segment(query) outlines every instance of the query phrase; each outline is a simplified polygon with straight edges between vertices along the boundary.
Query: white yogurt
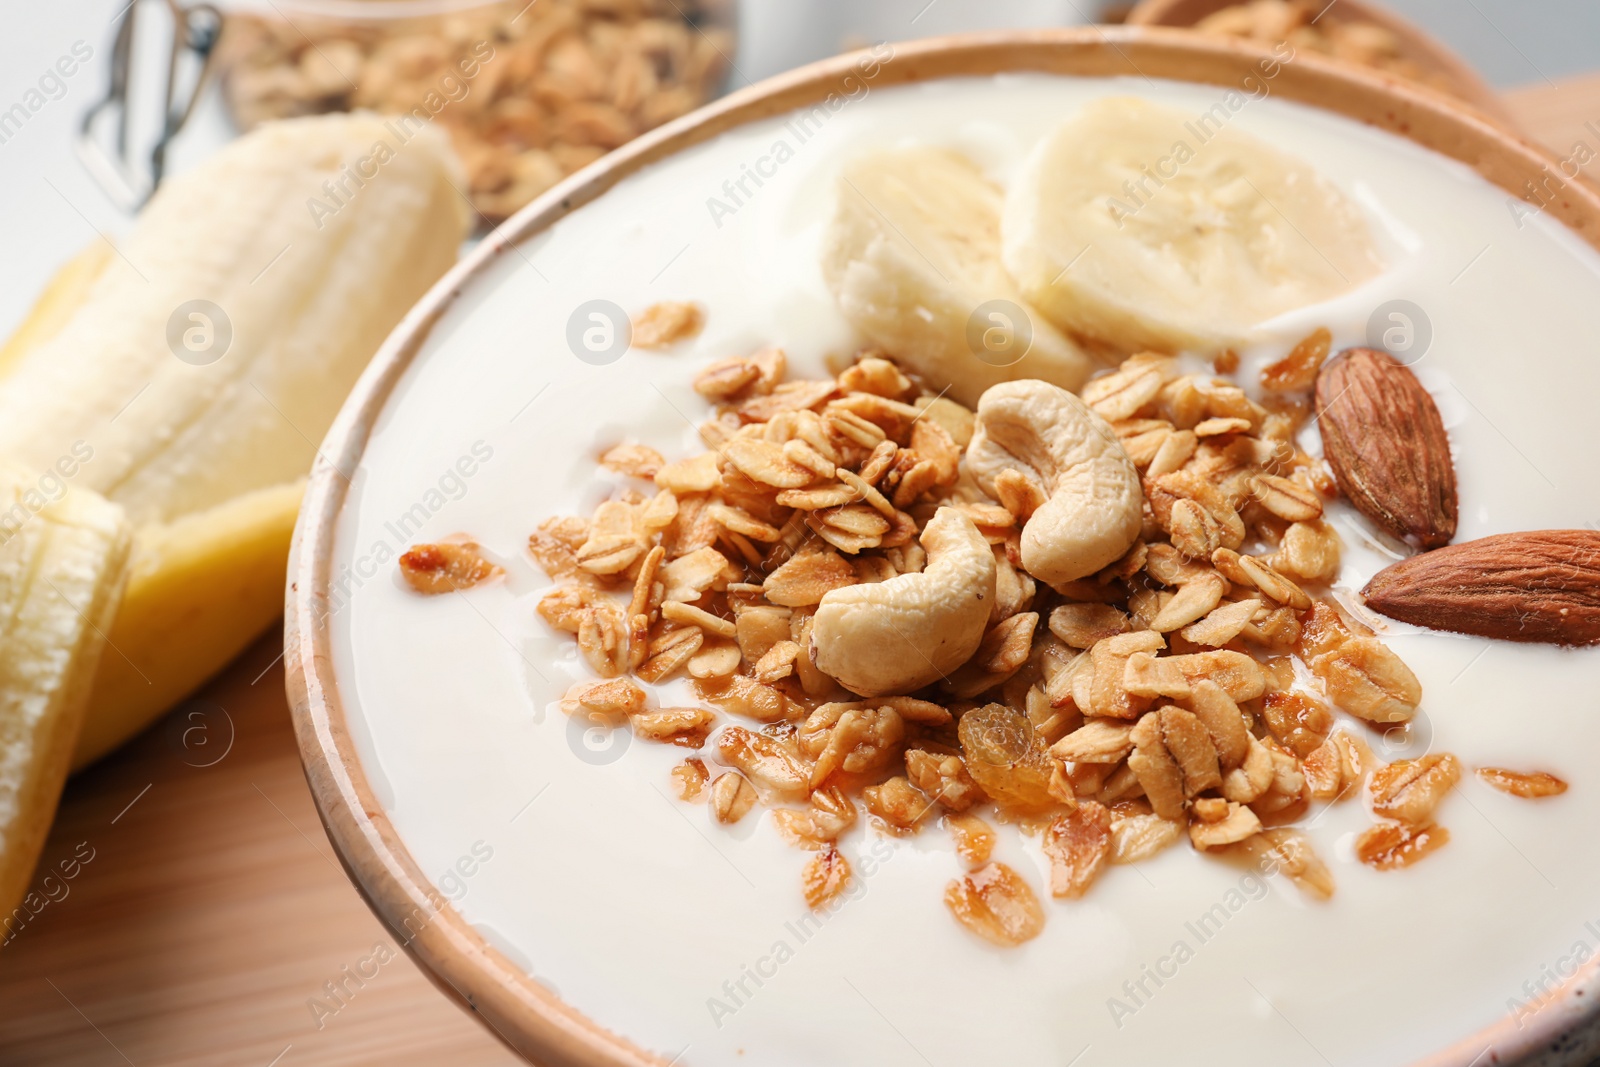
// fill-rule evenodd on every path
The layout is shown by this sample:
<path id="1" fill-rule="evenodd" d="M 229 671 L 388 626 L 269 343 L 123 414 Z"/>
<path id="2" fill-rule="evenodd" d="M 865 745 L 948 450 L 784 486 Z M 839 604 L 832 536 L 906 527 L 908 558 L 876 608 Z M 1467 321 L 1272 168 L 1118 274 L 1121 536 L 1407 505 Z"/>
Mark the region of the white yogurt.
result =
<path id="1" fill-rule="evenodd" d="M 840 110 L 804 143 L 781 120 L 752 124 L 646 170 L 493 265 L 441 321 L 374 432 L 338 533 L 336 558 L 357 577 L 335 624 L 335 665 L 367 772 L 412 855 L 441 877 L 480 842 L 493 856 L 448 885 L 466 919 L 578 1009 L 641 1045 L 696 1066 L 1073 1065 L 1227 1062 L 1237 1067 L 1407 1062 L 1488 1025 L 1600 917 L 1600 855 L 1586 831 L 1600 822 L 1600 650 L 1569 652 L 1391 627 L 1393 643 L 1427 690 L 1414 744 L 1457 753 L 1467 764 L 1550 770 L 1573 783 L 1566 796 L 1531 804 L 1490 790 L 1469 777 L 1439 811 L 1452 842 L 1414 869 L 1380 874 L 1352 861 L 1350 839 L 1370 821 L 1358 802 L 1317 814 L 1309 832 L 1339 883 L 1332 903 L 1310 903 L 1283 878 L 1264 881 L 1181 846 L 1137 867 L 1113 867 L 1082 902 L 1046 902 L 1047 930 L 1020 950 L 995 950 L 957 926 L 940 897 L 960 866 L 937 826 L 908 841 L 881 841 L 860 825 L 846 841 L 861 891 L 822 922 L 808 916 L 798 879 L 805 856 L 784 844 L 765 818 L 726 830 L 672 796 L 668 771 L 685 753 L 615 734 L 603 755 L 572 743 L 568 720 L 550 705 L 582 673 L 570 636 L 549 633 L 532 610 L 549 583 L 524 551 L 526 535 L 547 515 L 585 513 L 620 484 L 594 463 L 601 449 L 628 437 L 677 458 L 700 449 L 691 426 L 707 413 L 688 382 L 708 360 L 775 342 L 802 376 L 856 344 L 820 279 L 817 245 L 840 161 L 888 143 L 937 143 L 966 150 L 1004 182 L 1036 139 L 1094 96 L 1133 92 L 1197 114 L 1214 105 L 1222 91 L 1174 84 L 1018 75 L 876 90 Z M 1276 323 L 1257 359 L 1326 323 L 1340 346 L 1364 343 L 1368 314 L 1391 297 L 1424 308 L 1434 340 L 1418 367 L 1446 413 L 1461 475 L 1461 540 L 1496 532 L 1599 522 L 1599 362 L 1588 353 L 1600 290 L 1600 257 L 1548 219 L 1517 220 L 1501 190 L 1408 142 L 1310 108 L 1269 98 L 1246 104 L 1234 125 L 1307 159 L 1366 208 L 1391 267 L 1364 290 Z M 565 342 L 570 314 L 597 297 L 635 312 L 661 299 L 695 299 L 708 310 L 705 333 L 670 355 L 634 351 L 606 367 L 580 362 Z M 410 596 L 379 557 L 467 530 L 507 564 L 510 581 L 446 599 Z M 1355 589 L 1388 560 L 1352 511 L 1337 517 L 1348 544 L 1345 584 Z M 707 204 L 750 167 L 773 173 L 717 222 Z M 1008 838 L 999 855 L 1044 890 L 1045 868 L 1035 845 Z"/>

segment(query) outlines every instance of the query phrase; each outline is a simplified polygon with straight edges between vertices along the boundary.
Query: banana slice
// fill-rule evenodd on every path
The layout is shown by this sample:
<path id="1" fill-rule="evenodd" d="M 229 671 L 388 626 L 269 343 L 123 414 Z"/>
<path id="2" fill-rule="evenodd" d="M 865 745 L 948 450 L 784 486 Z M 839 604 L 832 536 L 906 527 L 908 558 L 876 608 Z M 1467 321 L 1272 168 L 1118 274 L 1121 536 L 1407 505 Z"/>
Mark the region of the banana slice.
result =
<path id="1" fill-rule="evenodd" d="M 0 657 L 0 918 L 9 917 L 22 898 L 51 823 L 83 716 L 95 671 L 126 577 L 130 532 L 121 508 L 77 487 L 52 504 L 38 475 L 20 467 L 0 466 L 0 628 L 4 650 Z"/>
<path id="2" fill-rule="evenodd" d="M 1090 104 L 1038 146 L 1006 200 L 1002 225 L 1004 262 L 1025 295 L 1059 328 L 1125 350 L 1212 350 L 1246 341 L 1255 325 L 1284 312 L 1334 297 L 1373 277 L 1383 267 L 1364 216 L 1340 191 L 1306 164 L 1220 122 L 1212 112 L 1194 116 L 1132 98 L 1108 98 Z"/>
<path id="3" fill-rule="evenodd" d="M 837 206 L 824 241 L 823 273 L 842 313 L 858 330 L 937 389 L 948 387 L 951 398 L 971 406 L 990 385 L 1021 378 L 1039 378 L 1071 390 L 1080 386 L 1096 365 L 1029 306 L 1000 263 L 1000 214 L 1003 195 L 964 157 L 949 151 L 926 147 L 882 152 L 852 163 L 840 177 Z"/>

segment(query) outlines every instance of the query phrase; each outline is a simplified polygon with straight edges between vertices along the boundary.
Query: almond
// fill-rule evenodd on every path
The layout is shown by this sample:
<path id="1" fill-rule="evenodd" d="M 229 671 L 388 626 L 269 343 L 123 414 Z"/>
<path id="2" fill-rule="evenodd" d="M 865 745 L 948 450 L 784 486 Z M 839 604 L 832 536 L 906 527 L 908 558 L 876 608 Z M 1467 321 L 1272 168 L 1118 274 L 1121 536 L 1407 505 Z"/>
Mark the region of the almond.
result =
<path id="1" fill-rule="evenodd" d="M 1316 382 L 1316 406 L 1326 457 L 1341 490 L 1362 513 L 1396 536 L 1429 549 L 1448 544 L 1456 532 L 1458 504 L 1456 478 L 1448 438 L 1435 403 L 1413 373 L 1384 351 L 1364 348 L 1347 349 L 1323 368 Z"/>
<path id="2" fill-rule="evenodd" d="M 1419 555 L 1389 566 L 1374 577 L 1363 592 L 1368 605 L 1384 615 L 1420 626 L 1506 640 L 1574 645 L 1600 644 L 1600 532 L 1576 528 L 1495 535 Z"/>

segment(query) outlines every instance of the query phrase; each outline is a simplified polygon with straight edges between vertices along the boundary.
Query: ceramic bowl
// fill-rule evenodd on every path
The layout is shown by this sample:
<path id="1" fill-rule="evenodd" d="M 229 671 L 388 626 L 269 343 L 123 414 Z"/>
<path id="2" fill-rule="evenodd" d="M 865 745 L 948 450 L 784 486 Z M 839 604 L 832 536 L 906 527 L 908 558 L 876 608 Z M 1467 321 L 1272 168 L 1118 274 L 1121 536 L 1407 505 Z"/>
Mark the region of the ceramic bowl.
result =
<path id="1" fill-rule="evenodd" d="M 387 340 L 349 398 L 320 450 L 296 534 L 287 595 L 287 683 L 303 763 L 324 824 L 353 882 L 387 926 L 437 984 L 528 1060 L 553 1067 L 661 1067 L 661 1060 L 575 1010 L 471 926 L 405 846 L 381 800 L 385 792 L 359 758 L 350 713 L 333 670 L 330 600 L 336 526 L 352 492 L 346 473 L 354 470 L 395 389 L 441 318 L 516 248 L 576 211 L 606 211 L 606 193 L 625 179 L 734 128 L 821 101 L 832 92 L 848 92 L 858 59 L 847 54 L 753 86 L 635 140 L 541 196 L 482 242 L 416 306 Z M 1020 71 L 1083 76 L 1138 76 L 1220 86 L 1236 85 L 1262 57 L 1251 46 L 1180 31 L 1129 27 L 960 36 L 902 45 L 878 73 L 879 86 Z M 1278 95 L 1386 130 L 1466 165 L 1513 198 L 1557 163 L 1464 105 L 1386 77 L 1309 57 L 1284 65 L 1273 89 Z M 1524 1028 L 1509 1020 L 1425 1058 L 1418 1067 L 1460 1067 L 1532 1056 L 1535 1064 L 1582 1063 L 1600 1043 L 1593 1024 L 1598 962 L 1593 960 Z M 1570 185 L 1544 209 L 1589 244 L 1600 249 L 1600 194 Z"/>

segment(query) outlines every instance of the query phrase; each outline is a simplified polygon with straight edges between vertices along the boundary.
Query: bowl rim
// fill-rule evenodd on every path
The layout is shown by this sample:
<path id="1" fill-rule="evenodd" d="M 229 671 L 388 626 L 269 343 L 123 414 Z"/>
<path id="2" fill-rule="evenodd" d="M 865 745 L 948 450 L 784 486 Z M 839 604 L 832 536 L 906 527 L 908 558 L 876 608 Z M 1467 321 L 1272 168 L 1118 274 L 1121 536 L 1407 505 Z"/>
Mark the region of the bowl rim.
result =
<path id="1" fill-rule="evenodd" d="M 558 184 L 497 228 L 432 287 L 389 335 L 349 395 L 317 453 L 293 540 L 286 589 L 285 646 L 286 687 L 303 765 L 321 819 L 349 877 L 377 916 L 439 988 L 477 1015 L 516 1053 L 552 1067 L 670 1067 L 665 1061 L 578 1012 L 485 940 L 444 898 L 403 845 L 362 769 L 332 671 L 329 593 L 334 533 L 356 464 L 379 414 L 435 324 L 472 282 L 505 253 L 650 164 L 736 127 L 859 90 L 870 63 L 872 88 L 949 78 L 1023 72 L 1084 76 L 1137 76 L 1233 87 L 1274 54 L 1249 42 L 1208 38 L 1181 29 L 1091 27 L 953 35 L 890 46 L 889 57 L 873 50 L 843 54 L 752 85 L 642 136 Z M 1600 251 L 1600 193 L 1564 178 L 1557 158 L 1452 97 L 1395 77 L 1304 54 L 1280 64 L 1272 93 L 1387 130 L 1469 166 L 1494 185 L 1552 215 Z M 1414 1063 L 1413 1067 L 1472 1067 L 1491 1049 L 1498 1063 L 1550 1045 L 1596 1017 L 1588 992 L 1600 977 L 1598 955 L 1549 998 L 1526 1027 L 1509 1015 Z M 1543 204 L 1534 192 L 1554 177 L 1557 189 Z"/>

